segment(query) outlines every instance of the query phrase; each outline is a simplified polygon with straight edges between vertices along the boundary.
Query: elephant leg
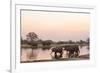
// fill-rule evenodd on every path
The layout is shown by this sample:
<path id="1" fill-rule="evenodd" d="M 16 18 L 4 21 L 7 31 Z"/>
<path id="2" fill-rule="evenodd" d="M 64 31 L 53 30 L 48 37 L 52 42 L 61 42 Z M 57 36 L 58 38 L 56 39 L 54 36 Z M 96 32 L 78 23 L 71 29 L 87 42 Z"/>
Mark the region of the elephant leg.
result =
<path id="1" fill-rule="evenodd" d="M 72 58 L 76 56 L 75 55 L 73 52 L 71 55 Z"/>
<path id="2" fill-rule="evenodd" d="M 55 52 L 55 59 L 57 56 L 57 52 Z"/>
<path id="3" fill-rule="evenodd" d="M 71 53 L 69 51 L 68 58 L 72 57 L 71 56 Z"/>
<path id="4" fill-rule="evenodd" d="M 69 53 L 69 51 L 66 51 L 66 57 L 68 57 Z"/>
<path id="5" fill-rule="evenodd" d="M 60 57 L 62 57 L 62 52 L 60 52 Z"/>
<path id="6" fill-rule="evenodd" d="M 76 58 L 78 54 L 76 53 L 78 52 L 75 52 L 75 56 Z"/>
<path id="7" fill-rule="evenodd" d="M 77 50 L 77 58 L 79 56 L 79 52 Z"/>
<path id="8" fill-rule="evenodd" d="M 74 57 L 74 53 L 70 52 L 69 54 L 69 58 L 70 58 Z"/>
<path id="9" fill-rule="evenodd" d="M 76 51 L 74 55 L 76 57 L 80 56 L 78 55 L 80 54 Z"/>

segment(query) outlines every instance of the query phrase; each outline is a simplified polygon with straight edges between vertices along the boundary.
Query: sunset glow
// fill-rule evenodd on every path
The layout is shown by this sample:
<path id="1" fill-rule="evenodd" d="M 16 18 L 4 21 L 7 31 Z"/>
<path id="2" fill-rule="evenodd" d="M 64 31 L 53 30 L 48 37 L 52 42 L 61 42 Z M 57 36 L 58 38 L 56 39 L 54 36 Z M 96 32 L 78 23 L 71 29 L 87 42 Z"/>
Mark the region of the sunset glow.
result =
<path id="1" fill-rule="evenodd" d="M 90 19 L 90 15 L 89 14 L 77 13 L 69 13 L 65 12 L 67 13 L 59 12 L 51 12 L 35 11 L 22 11 L 21 14 L 21 34 L 22 38 L 26 39 L 24 38 L 26 38 L 26 34 L 30 32 L 35 32 L 38 36 L 40 39 L 47 40 L 59 41 L 63 41 L 74 40 L 74 41 L 79 40 L 86 40 L 89 36 Z"/>

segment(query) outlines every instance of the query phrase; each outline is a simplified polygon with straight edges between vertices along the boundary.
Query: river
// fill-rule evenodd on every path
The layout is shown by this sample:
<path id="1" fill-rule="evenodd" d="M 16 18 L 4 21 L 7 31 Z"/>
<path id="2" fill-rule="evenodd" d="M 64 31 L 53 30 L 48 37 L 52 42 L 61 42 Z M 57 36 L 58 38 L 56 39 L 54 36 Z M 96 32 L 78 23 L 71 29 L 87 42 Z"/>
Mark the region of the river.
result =
<path id="1" fill-rule="evenodd" d="M 51 52 L 51 50 L 43 50 L 40 48 L 31 50 L 33 49 L 29 48 L 26 48 L 28 49 L 22 48 L 21 56 L 21 60 L 22 62 L 25 61 L 29 61 L 42 60 L 52 60 L 53 59 L 53 55 L 55 54 L 50 54 Z M 79 53 L 80 57 L 81 55 L 85 55 L 89 54 L 89 50 L 88 48 L 87 50 L 88 46 L 82 46 L 84 47 L 79 47 L 80 51 L 80 55 Z M 63 51 L 63 55 L 62 58 L 67 58 L 66 53 L 66 51 Z"/>

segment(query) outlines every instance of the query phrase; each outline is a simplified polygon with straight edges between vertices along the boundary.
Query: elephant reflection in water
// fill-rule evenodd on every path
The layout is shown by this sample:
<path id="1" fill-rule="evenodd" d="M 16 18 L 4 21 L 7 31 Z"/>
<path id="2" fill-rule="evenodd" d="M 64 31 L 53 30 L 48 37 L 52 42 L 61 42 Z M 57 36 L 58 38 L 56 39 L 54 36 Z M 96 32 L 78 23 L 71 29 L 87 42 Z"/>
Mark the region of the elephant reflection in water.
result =
<path id="1" fill-rule="evenodd" d="M 51 54 L 52 58 L 58 59 L 62 57 L 63 53 L 63 51 L 62 47 L 53 47 L 51 50 Z M 54 53 L 54 56 L 52 56 L 52 53 Z"/>

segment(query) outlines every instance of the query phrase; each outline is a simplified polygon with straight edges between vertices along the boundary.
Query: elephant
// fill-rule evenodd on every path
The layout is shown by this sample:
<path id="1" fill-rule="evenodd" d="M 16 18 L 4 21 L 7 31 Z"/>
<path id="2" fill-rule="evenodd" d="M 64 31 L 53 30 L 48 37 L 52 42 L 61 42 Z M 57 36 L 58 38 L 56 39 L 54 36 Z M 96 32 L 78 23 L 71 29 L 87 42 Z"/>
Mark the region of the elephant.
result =
<path id="1" fill-rule="evenodd" d="M 54 57 L 57 58 L 61 58 L 63 54 L 63 50 L 62 47 L 53 47 L 51 50 L 51 55 L 54 51 Z M 59 52 L 60 55 L 59 56 L 57 55 Z"/>
<path id="2" fill-rule="evenodd" d="M 77 57 L 79 56 L 80 51 L 78 45 L 66 45 L 68 46 L 64 46 L 64 51 L 65 49 L 67 56 L 68 54 L 68 58 Z"/>

